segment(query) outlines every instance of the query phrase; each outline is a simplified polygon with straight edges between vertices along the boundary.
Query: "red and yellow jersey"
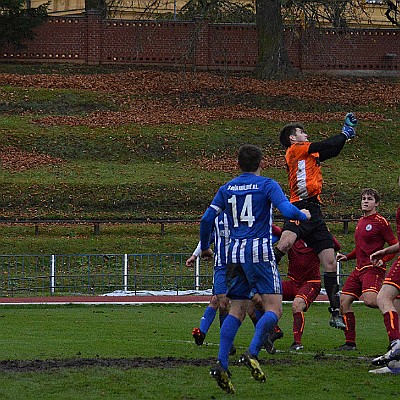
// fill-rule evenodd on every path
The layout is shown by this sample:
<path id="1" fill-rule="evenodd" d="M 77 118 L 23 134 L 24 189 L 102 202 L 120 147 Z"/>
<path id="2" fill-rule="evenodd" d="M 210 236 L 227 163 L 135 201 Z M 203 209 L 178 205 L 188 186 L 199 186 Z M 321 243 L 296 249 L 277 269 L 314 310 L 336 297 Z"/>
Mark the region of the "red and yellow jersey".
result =
<path id="1" fill-rule="evenodd" d="M 322 176 L 321 167 L 319 161 L 319 153 L 308 154 L 310 142 L 302 142 L 293 144 L 287 149 L 285 157 L 288 170 L 288 174 L 290 193 L 290 202 L 295 202 L 316 196 L 320 202 L 320 198 L 319 196 L 322 190 Z"/>
<path id="2" fill-rule="evenodd" d="M 367 267 L 372 267 L 372 264 L 370 260 L 370 255 L 375 252 L 384 248 L 386 242 L 390 245 L 397 243 L 397 240 L 389 223 L 384 217 L 377 213 L 371 215 L 360 218 L 357 224 L 354 236 L 355 238 L 355 249 L 347 255 L 347 260 L 356 259 L 357 264 L 356 268 L 360 270 Z M 389 254 L 382 259 L 385 263 L 394 257 L 394 254 Z M 385 264 L 381 267 L 385 270 Z"/>

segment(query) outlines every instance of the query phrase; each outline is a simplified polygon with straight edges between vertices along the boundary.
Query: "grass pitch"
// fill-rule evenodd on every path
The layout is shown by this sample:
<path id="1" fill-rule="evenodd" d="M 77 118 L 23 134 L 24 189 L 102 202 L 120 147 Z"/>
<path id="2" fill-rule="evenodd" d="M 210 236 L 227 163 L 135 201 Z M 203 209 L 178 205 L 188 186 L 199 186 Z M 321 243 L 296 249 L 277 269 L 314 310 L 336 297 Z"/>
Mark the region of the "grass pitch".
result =
<path id="1" fill-rule="evenodd" d="M 240 352 L 244 352 L 252 336 L 253 327 L 249 319 L 245 320 L 235 340 L 239 353 L 231 359 L 232 380 L 237 390 L 235 395 L 226 395 L 209 376 L 209 368 L 215 360 L 218 352 L 219 328 L 217 319 L 213 324 L 202 347 L 196 346 L 191 336 L 192 327 L 198 326 L 205 305 L 190 305 L 94 306 L 3 306 L 0 310 L 2 325 L 0 336 L 0 399 L 127 399 L 222 399 L 226 398 L 247 399 L 261 398 L 288 399 L 366 399 L 393 398 L 397 395 L 398 375 L 374 375 L 369 373 L 371 358 L 386 351 L 387 338 L 380 312 L 356 303 L 354 308 L 357 320 L 357 351 L 339 352 L 333 349 L 344 342 L 344 334 L 328 326 L 329 317 L 326 304 L 314 304 L 307 313 L 305 331 L 303 338 L 304 350 L 295 353 L 287 350 L 292 341 L 292 328 L 291 305 L 286 303 L 280 325 L 285 333 L 283 339 L 276 342 L 277 352 L 273 357 L 262 350 L 259 359 L 267 375 L 267 382 L 263 384 L 254 381 L 246 368 L 238 366 L 237 361 Z"/>

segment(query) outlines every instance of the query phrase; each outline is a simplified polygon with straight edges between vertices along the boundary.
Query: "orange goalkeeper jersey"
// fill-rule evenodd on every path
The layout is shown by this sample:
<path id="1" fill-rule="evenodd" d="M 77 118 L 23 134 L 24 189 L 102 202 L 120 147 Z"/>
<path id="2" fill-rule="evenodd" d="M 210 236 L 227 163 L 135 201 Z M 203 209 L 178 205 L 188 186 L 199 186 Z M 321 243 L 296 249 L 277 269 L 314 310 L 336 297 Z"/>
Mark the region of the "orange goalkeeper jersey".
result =
<path id="1" fill-rule="evenodd" d="M 310 142 L 302 142 L 293 144 L 287 149 L 285 157 L 288 170 L 288 175 L 290 191 L 290 202 L 295 202 L 316 196 L 319 201 L 321 200 L 319 196 L 322 190 L 322 174 L 319 159 L 319 153 L 308 154 Z"/>

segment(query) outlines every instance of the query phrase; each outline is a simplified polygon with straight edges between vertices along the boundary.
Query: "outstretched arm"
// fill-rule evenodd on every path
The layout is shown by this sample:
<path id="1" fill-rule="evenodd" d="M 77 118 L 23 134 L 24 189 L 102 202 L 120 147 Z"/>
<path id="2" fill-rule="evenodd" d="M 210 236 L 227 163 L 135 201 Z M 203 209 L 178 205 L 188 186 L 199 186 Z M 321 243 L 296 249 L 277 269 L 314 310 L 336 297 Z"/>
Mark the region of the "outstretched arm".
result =
<path id="1" fill-rule="evenodd" d="M 311 143 L 309 147 L 309 153 L 319 153 L 319 157 L 320 161 L 324 161 L 330 158 L 336 157 L 342 150 L 347 139 L 344 134 L 339 134 L 325 140 Z"/>
<path id="2" fill-rule="evenodd" d="M 340 134 L 327 139 L 322 141 L 316 142 L 311 143 L 308 150 L 309 154 L 319 152 L 319 159 L 321 162 L 331 158 L 336 157 L 340 153 L 343 148 L 346 141 L 355 137 L 355 128 L 358 123 L 356 116 L 352 113 L 347 113 L 345 117 L 344 124 L 342 130 Z"/>

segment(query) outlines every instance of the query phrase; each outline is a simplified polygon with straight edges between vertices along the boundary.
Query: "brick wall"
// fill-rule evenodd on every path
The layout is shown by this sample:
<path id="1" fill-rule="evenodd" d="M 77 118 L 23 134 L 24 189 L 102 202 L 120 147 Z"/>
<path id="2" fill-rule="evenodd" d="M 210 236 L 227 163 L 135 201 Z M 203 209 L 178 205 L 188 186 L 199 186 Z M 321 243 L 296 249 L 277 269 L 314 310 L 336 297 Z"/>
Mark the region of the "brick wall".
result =
<path id="1" fill-rule="evenodd" d="M 56 61 L 95 64 L 127 63 L 140 65 L 193 66 L 202 69 L 221 69 L 250 70 L 255 67 L 257 60 L 257 32 L 254 24 L 212 24 L 201 20 L 188 22 L 166 21 L 147 21 L 102 19 L 95 11 L 88 11 L 84 17 L 52 17 L 36 31 L 37 35 L 35 40 L 27 43 L 27 48 L 23 50 L 8 48 L 0 49 L 0 61 Z M 324 71 L 357 70 L 365 71 L 400 70 L 400 29 L 354 29 L 344 32 L 326 28 L 322 29 L 312 29 L 305 31 L 298 27 L 289 27 L 284 30 L 289 55 L 293 65 L 304 71 Z"/>

